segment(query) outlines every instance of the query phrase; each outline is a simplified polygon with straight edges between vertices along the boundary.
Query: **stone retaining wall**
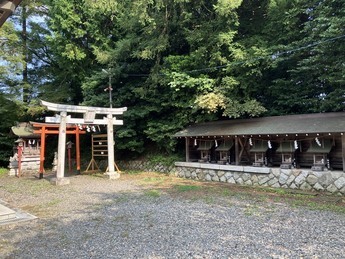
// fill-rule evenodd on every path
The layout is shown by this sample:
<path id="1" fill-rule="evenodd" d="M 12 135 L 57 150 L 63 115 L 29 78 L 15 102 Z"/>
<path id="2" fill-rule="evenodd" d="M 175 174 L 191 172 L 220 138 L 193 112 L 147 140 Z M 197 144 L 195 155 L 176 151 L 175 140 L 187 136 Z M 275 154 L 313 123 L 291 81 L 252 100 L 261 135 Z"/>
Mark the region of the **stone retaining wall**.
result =
<path id="1" fill-rule="evenodd" d="M 152 164 L 154 163 L 147 161 L 137 160 L 133 161 L 116 161 L 116 163 L 120 170 L 138 170 L 155 172 L 168 173 L 173 173 L 175 170 L 175 166 L 173 165 L 168 166 L 163 164 Z"/>
<path id="2" fill-rule="evenodd" d="M 23 157 L 21 161 L 21 170 L 20 174 L 23 175 L 33 175 L 38 173 L 39 172 L 40 164 L 40 157 L 38 156 L 35 156 L 31 157 Z M 14 161 L 10 161 L 9 169 L 10 167 L 9 175 L 12 176 L 17 176 L 18 174 L 18 161 L 16 160 Z"/>
<path id="3" fill-rule="evenodd" d="M 179 177 L 203 181 L 211 181 L 254 186 L 260 186 L 278 188 L 284 188 L 317 191 L 323 191 L 341 195 L 345 195 L 345 172 L 339 171 L 314 171 L 306 169 L 286 169 L 243 166 L 221 165 L 214 164 L 198 163 L 176 162 L 175 166 L 153 165 L 148 162 L 142 161 L 122 161 L 117 164 L 124 170 L 140 170 L 153 171 L 173 174 Z"/>

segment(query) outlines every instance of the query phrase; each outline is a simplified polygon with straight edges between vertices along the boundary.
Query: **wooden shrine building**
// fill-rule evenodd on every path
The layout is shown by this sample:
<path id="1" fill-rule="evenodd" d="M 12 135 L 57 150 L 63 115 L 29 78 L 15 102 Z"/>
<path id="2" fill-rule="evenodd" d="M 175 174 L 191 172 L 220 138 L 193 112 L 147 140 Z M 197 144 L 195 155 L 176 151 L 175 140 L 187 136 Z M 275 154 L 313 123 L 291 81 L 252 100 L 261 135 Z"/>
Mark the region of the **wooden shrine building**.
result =
<path id="1" fill-rule="evenodd" d="M 46 146 L 46 137 L 49 135 L 59 135 L 59 125 L 50 123 L 29 122 L 27 123 L 20 123 L 19 125 L 11 127 L 12 133 L 20 138 L 16 141 L 16 145 L 13 152 L 16 158 L 10 158 L 10 169 L 14 172 L 9 174 L 20 176 L 21 174 L 32 173 L 39 173 L 39 178 L 43 178 Z M 71 124 L 66 126 L 66 134 L 75 136 L 76 160 L 77 171 L 80 172 L 80 135 L 86 133 L 84 129 L 80 129 L 77 125 Z"/>
<path id="2" fill-rule="evenodd" d="M 218 121 L 194 124 L 175 134 L 176 138 L 185 138 L 186 158 L 186 162 L 209 163 L 217 163 L 233 165 L 244 165 L 262 167 L 262 166 L 288 168 L 309 168 L 313 170 L 321 171 L 325 169 L 345 171 L 345 112 L 335 112 L 333 113 L 324 113 L 266 117 L 261 118 L 243 119 L 237 119 L 222 121 Z M 225 153 L 220 154 L 220 148 L 223 144 Z"/>

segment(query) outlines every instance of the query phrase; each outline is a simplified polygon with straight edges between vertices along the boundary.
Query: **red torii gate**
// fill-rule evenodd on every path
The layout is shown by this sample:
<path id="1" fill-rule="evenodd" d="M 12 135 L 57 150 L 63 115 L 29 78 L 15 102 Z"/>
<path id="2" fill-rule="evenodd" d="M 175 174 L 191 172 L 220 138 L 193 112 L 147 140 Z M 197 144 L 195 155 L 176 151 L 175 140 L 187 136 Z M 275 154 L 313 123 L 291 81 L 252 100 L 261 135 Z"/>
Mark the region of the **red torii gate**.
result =
<path id="1" fill-rule="evenodd" d="M 47 135 L 58 135 L 59 133 L 59 125 L 57 124 L 41 123 L 35 122 L 30 123 L 33 125 L 35 134 L 40 134 L 41 140 L 40 162 L 39 175 L 39 179 L 43 178 L 44 169 L 45 153 L 45 139 Z M 84 134 L 87 133 L 83 130 L 80 130 L 78 126 L 76 125 L 67 125 L 66 128 L 66 134 L 71 134 L 75 135 L 76 139 L 76 158 L 77 170 L 79 174 L 80 172 L 80 134 Z"/>

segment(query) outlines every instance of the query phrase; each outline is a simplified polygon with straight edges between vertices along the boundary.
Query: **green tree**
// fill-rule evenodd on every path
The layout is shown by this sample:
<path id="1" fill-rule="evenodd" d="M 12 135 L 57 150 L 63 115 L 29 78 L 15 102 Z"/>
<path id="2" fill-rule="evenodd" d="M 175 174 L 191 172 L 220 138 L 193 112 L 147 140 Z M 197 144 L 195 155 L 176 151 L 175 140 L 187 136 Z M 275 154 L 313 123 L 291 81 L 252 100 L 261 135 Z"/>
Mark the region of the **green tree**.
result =
<path id="1" fill-rule="evenodd" d="M 268 41 L 273 44 L 271 48 L 273 67 L 267 72 L 268 83 L 264 102 L 271 114 L 305 113 L 337 111 L 344 110 L 344 83 L 342 79 L 344 58 L 344 44 L 340 44 L 344 41 L 344 3 L 340 1 L 286 1 L 281 0 L 272 2 L 269 12 L 269 20 L 266 27 Z"/>

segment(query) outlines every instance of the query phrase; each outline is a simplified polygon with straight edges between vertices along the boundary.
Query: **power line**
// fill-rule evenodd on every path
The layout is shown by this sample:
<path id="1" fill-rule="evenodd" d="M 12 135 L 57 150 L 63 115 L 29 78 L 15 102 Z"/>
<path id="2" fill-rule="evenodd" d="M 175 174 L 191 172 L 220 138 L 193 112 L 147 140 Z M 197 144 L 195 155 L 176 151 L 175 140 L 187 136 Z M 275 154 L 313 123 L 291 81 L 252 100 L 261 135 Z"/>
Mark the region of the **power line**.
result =
<path id="1" fill-rule="evenodd" d="M 230 62 L 224 65 L 209 67 L 191 70 L 188 70 L 180 72 L 181 73 L 192 74 L 190 73 L 204 72 L 216 70 L 228 67 L 231 65 L 240 65 L 245 63 L 249 61 L 252 61 L 264 59 L 269 57 L 270 59 L 274 60 L 284 55 L 289 55 L 301 50 L 307 49 L 313 47 L 329 42 L 335 41 L 340 39 L 345 38 L 345 34 L 335 37 L 308 44 L 307 45 L 288 50 L 281 51 L 277 51 L 274 53 L 266 55 L 256 57 L 245 60 L 240 61 L 236 61 Z M 147 77 L 151 74 L 127 74 L 127 76 L 134 77 Z M 158 74 L 161 76 L 167 76 L 164 74 Z"/>

